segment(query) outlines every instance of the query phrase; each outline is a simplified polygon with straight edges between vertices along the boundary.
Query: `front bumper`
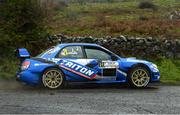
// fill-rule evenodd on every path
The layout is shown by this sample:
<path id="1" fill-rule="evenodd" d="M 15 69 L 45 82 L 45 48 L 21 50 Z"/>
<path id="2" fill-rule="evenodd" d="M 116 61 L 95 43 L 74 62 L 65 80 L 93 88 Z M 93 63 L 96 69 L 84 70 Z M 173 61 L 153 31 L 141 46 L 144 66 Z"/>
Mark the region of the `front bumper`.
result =
<path id="1" fill-rule="evenodd" d="M 153 72 L 151 76 L 151 82 L 159 82 L 160 80 L 160 73 L 158 72 Z"/>

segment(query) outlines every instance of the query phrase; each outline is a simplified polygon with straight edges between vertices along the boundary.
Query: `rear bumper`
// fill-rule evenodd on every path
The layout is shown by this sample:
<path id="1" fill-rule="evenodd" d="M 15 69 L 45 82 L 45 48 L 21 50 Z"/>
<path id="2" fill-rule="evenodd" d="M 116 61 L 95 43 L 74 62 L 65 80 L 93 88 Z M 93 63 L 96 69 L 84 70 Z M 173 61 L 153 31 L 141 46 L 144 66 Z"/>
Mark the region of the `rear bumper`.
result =
<path id="1" fill-rule="evenodd" d="M 17 81 L 22 82 L 29 85 L 36 85 L 40 84 L 40 80 L 41 82 L 40 78 L 40 74 L 36 73 L 33 73 L 27 70 L 26 71 L 22 71 L 17 73 L 16 75 L 16 79 Z"/>

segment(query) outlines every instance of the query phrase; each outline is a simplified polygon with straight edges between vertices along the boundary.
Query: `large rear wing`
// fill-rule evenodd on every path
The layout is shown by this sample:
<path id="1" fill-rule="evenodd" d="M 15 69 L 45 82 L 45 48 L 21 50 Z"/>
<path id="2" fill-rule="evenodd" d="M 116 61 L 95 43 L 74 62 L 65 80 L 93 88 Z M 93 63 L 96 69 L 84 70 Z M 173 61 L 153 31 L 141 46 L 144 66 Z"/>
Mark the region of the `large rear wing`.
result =
<path id="1" fill-rule="evenodd" d="M 15 50 L 15 56 L 20 59 L 21 62 L 25 60 L 23 59 L 30 58 L 30 55 L 28 51 L 26 50 L 28 49 L 23 48 L 19 48 Z"/>

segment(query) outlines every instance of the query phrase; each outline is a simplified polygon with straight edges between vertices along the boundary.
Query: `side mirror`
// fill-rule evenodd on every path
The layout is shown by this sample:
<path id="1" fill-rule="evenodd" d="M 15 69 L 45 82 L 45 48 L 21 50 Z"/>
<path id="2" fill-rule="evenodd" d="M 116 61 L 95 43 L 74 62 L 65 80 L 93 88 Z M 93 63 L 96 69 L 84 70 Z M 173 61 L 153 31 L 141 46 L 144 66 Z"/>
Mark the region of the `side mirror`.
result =
<path id="1" fill-rule="evenodd" d="M 15 55 L 16 57 L 21 59 L 30 58 L 30 55 L 28 51 L 26 50 L 28 49 L 23 48 L 19 48 L 15 50 Z"/>

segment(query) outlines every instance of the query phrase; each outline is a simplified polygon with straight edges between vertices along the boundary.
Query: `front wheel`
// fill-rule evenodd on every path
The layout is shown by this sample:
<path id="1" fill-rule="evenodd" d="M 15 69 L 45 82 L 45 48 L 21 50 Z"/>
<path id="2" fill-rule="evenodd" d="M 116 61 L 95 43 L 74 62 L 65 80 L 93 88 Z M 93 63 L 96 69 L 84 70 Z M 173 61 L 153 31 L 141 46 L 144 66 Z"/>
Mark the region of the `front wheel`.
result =
<path id="1" fill-rule="evenodd" d="M 50 89 L 54 89 L 61 88 L 64 86 L 65 78 L 64 80 L 64 75 L 59 69 L 55 68 L 52 68 L 48 69 L 43 73 L 42 80 L 44 86 Z"/>
<path id="2" fill-rule="evenodd" d="M 140 88 L 147 87 L 148 83 L 149 85 L 150 79 L 150 74 L 148 70 L 144 67 L 134 67 L 136 68 L 132 68 L 130 71 L 129 75 L 128 76 L 128 80 L 130 87 L 136 88 Z"/>

